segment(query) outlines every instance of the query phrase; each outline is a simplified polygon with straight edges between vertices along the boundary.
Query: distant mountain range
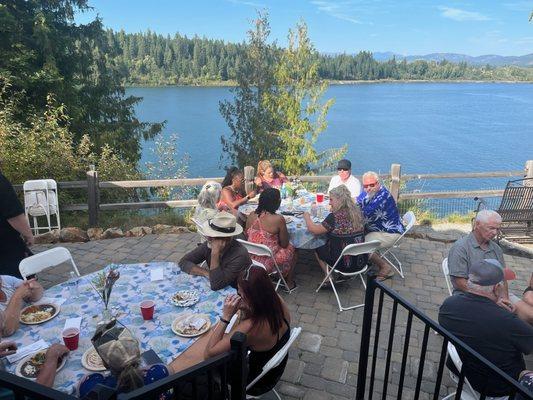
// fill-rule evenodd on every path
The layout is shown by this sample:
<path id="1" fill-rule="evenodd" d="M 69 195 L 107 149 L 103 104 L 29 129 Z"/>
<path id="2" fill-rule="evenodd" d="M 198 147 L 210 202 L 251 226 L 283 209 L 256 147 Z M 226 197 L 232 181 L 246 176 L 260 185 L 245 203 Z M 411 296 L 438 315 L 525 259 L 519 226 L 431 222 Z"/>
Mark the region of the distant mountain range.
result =
<path id="1" fill-rule="evenodd" d="M 409 62 L 417 60 L 434 61 L 441 61 L 445 59 L 448 61 L 455 63 L 464 62 L 474 65 L 487 65 L 500 66 L 511 65 L 525 67 L 533 67 L 533 54 L 529 54 L 521 56 L 508 56 L 490 55 L 472 56 L 454 53 L 433 53 L 425 55 L 402 55 L 391 52 L 374 52 L 373 55 L 374 59 L 378 61 L 386 61 L 394 57 L 398 60 L 403 60 L 404 58 Z"/>

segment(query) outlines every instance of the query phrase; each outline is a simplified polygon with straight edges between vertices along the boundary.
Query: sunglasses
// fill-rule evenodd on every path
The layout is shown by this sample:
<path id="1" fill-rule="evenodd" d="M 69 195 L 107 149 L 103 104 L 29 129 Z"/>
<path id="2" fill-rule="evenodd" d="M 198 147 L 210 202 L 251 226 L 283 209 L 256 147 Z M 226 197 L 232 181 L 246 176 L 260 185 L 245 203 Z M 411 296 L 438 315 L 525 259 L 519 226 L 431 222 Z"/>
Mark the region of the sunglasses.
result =
<path id="1" fill-rule="evenodd" d="M 349 169 L 341 168 L 336 169 L 339 171 L 349 171 Z"/>
<path id="2" fill-rule="evenodd" d="M 370 184 L 364 184 L 363 187 L 366 188 L 373 188 L 378 184 L 376 183 L 372 183 Z"/>

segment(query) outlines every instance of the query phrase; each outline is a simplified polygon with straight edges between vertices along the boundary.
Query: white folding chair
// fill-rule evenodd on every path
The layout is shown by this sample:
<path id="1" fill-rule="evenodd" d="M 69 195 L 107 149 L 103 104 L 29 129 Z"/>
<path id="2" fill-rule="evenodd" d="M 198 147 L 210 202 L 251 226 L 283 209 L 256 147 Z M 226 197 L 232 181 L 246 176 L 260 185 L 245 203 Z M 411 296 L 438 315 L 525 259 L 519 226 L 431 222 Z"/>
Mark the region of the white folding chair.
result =
<path id="1" fill-rule="evenodd" d="M 69 250 L 63 247 L 56 247 L 33 255 L 22 260 L 19 265 L 19 271 L 25 281 L 28 275 L 32 275 L 40 272 L 46 269 L 60 264 L 66 262 L 70 262 L 74 271 L 78 277 L 80 276 L 79 272 Z"/>
<path id="2" fill-rule="evenodd" d="M 461 400 L 480 400 L 480 395 L 471 385 L 465 376 L 463 387 L 461 394 Z M 460 358 L 456 348 L 452 343 L 448 342 L 447 349 L 448 354 L 457 370 L 457 371 L 461 371 L 462 366 L 462 362 Z M 485 399 L 488 400 L 507 400 L 509 396 L 496 397 L 486 396 Z M 449 370 L 451 378 L 457 385 L 459 381 L 459 377 Z M 441 400 L 447 400 L 452 398 L 456 396 L 456 392 L 448 395 Z"/>
<path id="3" fill-rule="evenodd" d="M 251 388 L 266 374 L 271 370 L 279 365 L 283 360 L 287 354 L 291 346 L 297 338 L 301 332 L 302 328 L 300 327 L 295 327 L 291 329 L 290 337 L 287 343 L 265 364 L 260 375 L 259 375 L 251 382 L 247 385 L 246 390 L 247 391 Z M 272 391 L 279 400 L 281 400 L 280 396 L 274 388 Z M 260 396 L 255 396 L 247 395 L 247 399 L 253 399 L 260 398 Z"/>
<path id="4" fill-rule="evenodd" d="M 206 240 L 206 238 L 204 234 L 202 229 L 202 225 L 197 219 L 193 218 L 191 218 L 191 221 L 195 224 L 197 229 L 197 233 L 199 234 L 201 239 L 201 243 L 205 242 Z"/>
<path id="5" fill-rule="evenodd" d="M 453 287 L 451 281 L 450 274 L 449 276 L 448 259 L 446 258 L 444 258 L 442 262 L 442 271 L 445 278 L 446 283 L 450 296 L 453 294 Z"/>
<path id="6" fill-rule="evenodd" d="M 275 288 L 276 292 L 281 284 L 285 289 L 289 294 L 295 289 L 289 289 L 288 285 L 277 263 L 271 250 L 268 246 L 247 241 L 241 239 L 237 239 L 247 250 L 250 254 L 258 256 L 270 257 L 273 261 L 276 270 L 269 274 L 274 277 L 276 274 L 278 279 Z"/>
<path id="7" fill-rule="evenodd" d="M 344 277 L 354 277 L 359 276 L 366 291 L 366 283 L 362 275 L 368 270 L 368 264 L 364 266 L 361 270 L 354 272 L 343 272 L 335 269 L 344 256 L 356 256 L 364 254 L 371 254 L 380 246 L 380 242 L 376 240 L 362 243 L 351 244 L 345 247 L 333 266 L 326 265 L 328 272 L 317 289 L 316 292 L 320 290 L 328 279 L 333 290 L 338 303 L 339 311 L 343 311 L 363 307 L 365 303 L 347 307 L 342 306 L 340 299 L 335 286 L 334 281 L 331 274 L 336 273 Z"/>
<path id="8" fill-rule="evenodd" d="M 54 229 L 54 228 L 61 229 L 60 220 L 59 206 L 58 199 L 58 193 L 57 182 L 52 179 L 46 179 L 48 190 L 48 200 L 50 211 L 50 215 L 56 215 L 56 225 L 52 225 L 51 228 Z"/>
<path id="9" fill-rule="evenodd" d="M 383 258 L 399 273 L 402 278 L 404 278 L 404 275 L 402 265 L 400 261 L 397 257 L 392 251 L 400 246 L 400 243 L 403 238 L 412 228 L 416 224 L 416 219 L 415 215 L 412 211 L 408 211 L 402 218 L 405 224 L 406 224 L 404 232 L 398 238 L 391 247 L 388 248 L 383 251 L 378 251 L 379 255 Z M 392 258 L 393 260 L 389 259 Z"/>
<path id="10" fill-rule="evenodd" d="M 51 179 L 44 179 L 40 180 L 30 180 L 23 183 L 25 209 L 25 213 L 28 218 L 31 216 L 33 220 L 32 232 L 37 235 L 41 230 L 46 230 L 51 231 L 52 228 L 56 228 L 60 229 L 59 209 L 57 191 L 57 183 Z M 43 227 L 39 227 L 38 222 L 38 217 L 45 216 L 47 220 L 47 226 Z M 52 225 L 51 220 L 51 215 L 56 215 L 56 225 Z"/>

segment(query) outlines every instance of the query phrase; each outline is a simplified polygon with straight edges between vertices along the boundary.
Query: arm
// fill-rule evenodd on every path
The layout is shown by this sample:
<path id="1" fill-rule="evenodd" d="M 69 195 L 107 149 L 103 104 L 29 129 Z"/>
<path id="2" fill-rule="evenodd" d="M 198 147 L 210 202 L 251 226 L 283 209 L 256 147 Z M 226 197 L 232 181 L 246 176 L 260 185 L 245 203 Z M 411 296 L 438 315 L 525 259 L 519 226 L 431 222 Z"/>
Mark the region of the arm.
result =
<path id="1" fill-rule="evenodd" d="M 31 291 L 27 282 L 25 282 L 17 288 L 9 301 L 5 311 L 5 316 L 4 325 L 2 328 L 2 336 L 10 336 L 15 333 L 19 326 L 20 313 L 22 308 L 23 303 L 25 298 L 29 298 L 31 295 Z"/>
<path id="2" fill-rule="evenodd" d="M 236 209 L 240 206 L 248 202 L 249 199 L 254 197 L 255 195 L 255 191 L 250 192 L 249 194 L 238 200 L 234 200 L 232 194 L 230 190 L 226 188 L 223 188 L 221 196 L 221 200 L 225 203 L 230 207 L 234 209 Z"/>
<path id="3" fill-rule="evenodd" d="M 215 261 L 213 257 L 211 261 L 209 273 L 210 285 L 212 290 L 218 290 L 228 286 L 235 282 L 242 270 L 251 264 L 251 259 L 246 249 L 241 246 L 235 246 L 224 254 L 220 249 Z M 213 245 L 216 241 L 212 241 L 212 257 L 214 252 L 217 245 Z M 231 243 L 229 241 L 228 247 Z"/>
<path id="4" fill-rule="evenodd" d="M 309 213 L 305 212 L 304 213 L 303 215 L 308 231 L 315 235 L 325 234 L 329 231 L 321 224 L 316 224 L 312 221 Z"/>
<path id="5" fill-rule="evenodd" d="M 450 275 L 451 281 L 454 288 L 461 291 L 466 292 L 467 290 L 467 279 L 453 276 Z"/>
<path id="6" fill-rule="evenodd" d="M 67 347 L 58 343 L 55 343 L 47 350 L 45 358 L 45 362 L 43 366 L 40 370 L 38 375 L 36 379 L 36 382 L 44 386 L 51 387 L 53 386 L 57 367 L 61 359 L 69 353 L 69 351 Z"/>
<path id="7" fill-rule="evenodd" d="M 28 246 L 32 246 L 34 243 L 34 237 L 31 231 L 28 220 L 25 214 L 20 214 L 20 215 L 7 219 L 7 222 L 17 231 L 23 236 Z"/>
<path id="8" fill-rule="evenodd" d="M 179 263 L 180 269 L 184 272 L 193 275 L 203 275 L 202 271 L 206 272 L 203 268 L 199 267 L 199 264 L 206 260 L 207 252 L 207 243 L 203 243 L 202 245 L 198 246 L 193 250 L 183 256 Z"/>
<path id="9" fill-rule="evenodd" d="M 43 294 L 44 290 L 41 284 L 36 281 L 36 279 L 31 279 L 27 281 L 27 283 L 30 289 L 30 295 L 25 300 L 25 301 L 30 302 L 35 302 L 41 299 Z"/>
<path id="10" fill-rule="evenodd" d="M 289 244 L 289 236 L 286 223 L 284 218 L 282 216 L 278 216 L 279 220 L 278 224 L 279 226 L 279 243 L 282 248 L 286 248 Z"/>
<path id="11" fill-rule="evenodd" d="M 469 264 L 468 259 L 467 252 L 465 247 L 463 241 L 460 241 L 453 245 L 449 252 L 448 259 L 449 274 L 454 288 L 458 290 L 465 291 L 467 290 L 466 284 L 468 277 L 468 268 Z"/>

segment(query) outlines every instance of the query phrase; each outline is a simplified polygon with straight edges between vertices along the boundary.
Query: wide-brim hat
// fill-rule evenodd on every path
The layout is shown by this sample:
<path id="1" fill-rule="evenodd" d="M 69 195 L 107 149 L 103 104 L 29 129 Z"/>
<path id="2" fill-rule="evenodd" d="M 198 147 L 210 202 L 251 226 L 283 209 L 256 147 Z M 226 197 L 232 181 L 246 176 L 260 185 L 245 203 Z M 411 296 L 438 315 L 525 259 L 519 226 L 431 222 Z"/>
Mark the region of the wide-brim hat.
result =
<path id="1" fill-rule="evenodd" d="M 228 237 L 235 236 L 241 234 L 243 230 L 242 226 L 237 223 L 236 217 L 232 214 L 225 211 L 221 211 L 214 215 L 213 218 L 209 219 L 202 224 L 201 230 L 203 235 L 209 237 Z"/>

